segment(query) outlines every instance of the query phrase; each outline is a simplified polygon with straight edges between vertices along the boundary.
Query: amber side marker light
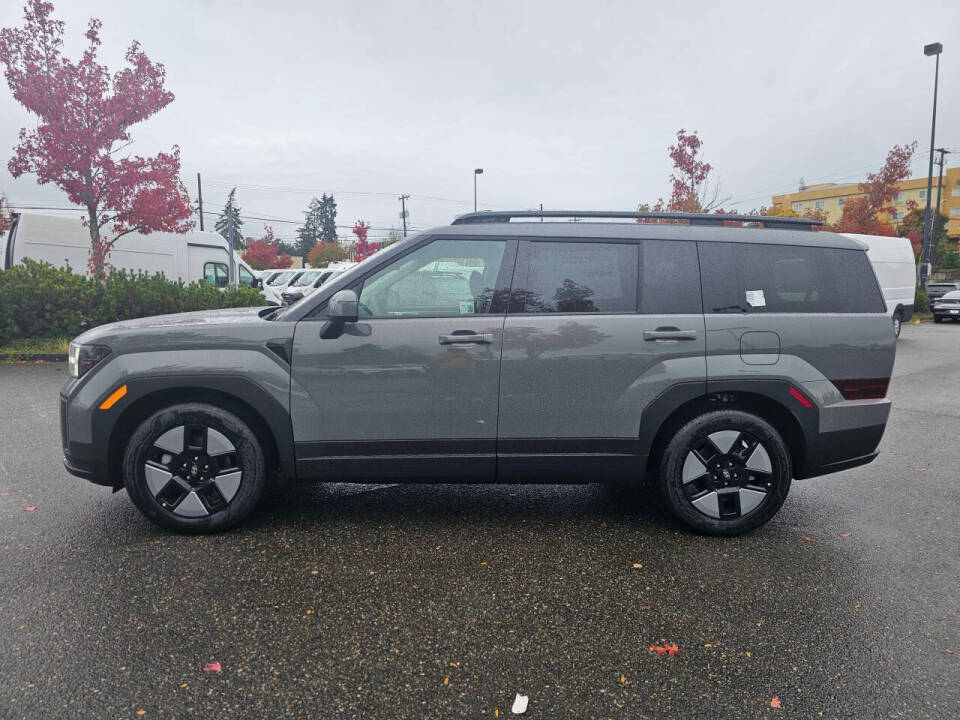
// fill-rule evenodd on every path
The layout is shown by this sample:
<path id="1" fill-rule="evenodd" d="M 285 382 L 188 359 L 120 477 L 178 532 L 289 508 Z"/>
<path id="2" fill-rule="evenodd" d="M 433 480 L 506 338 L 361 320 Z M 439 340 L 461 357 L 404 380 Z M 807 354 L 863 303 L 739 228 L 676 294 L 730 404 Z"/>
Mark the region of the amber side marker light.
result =
<path id="1" fill-rule="evenodd" d="M 100 410 L 108 410 L 127 394 L 127 386 L 123 385 L 118 388 L 108 397 L 107 397 L 99 407 Z"/>

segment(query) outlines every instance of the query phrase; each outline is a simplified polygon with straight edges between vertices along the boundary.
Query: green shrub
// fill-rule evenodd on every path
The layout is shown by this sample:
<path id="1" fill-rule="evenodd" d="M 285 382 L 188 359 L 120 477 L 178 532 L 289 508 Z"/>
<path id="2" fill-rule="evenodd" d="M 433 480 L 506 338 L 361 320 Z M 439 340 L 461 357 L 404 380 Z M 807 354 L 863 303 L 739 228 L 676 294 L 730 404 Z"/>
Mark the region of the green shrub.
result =
<path id="1" fill-rule="evenodd" d="M 25 260 L 23 264 L 0 273 L 0 343 L 17 338 L 34 338 L 60 336 L 73 337 L 95 326 L 126 319 L 189 311 L 235 307 L 261 306 L 265 304 L 260 291 L 249 287 L 220 289 L 198 282 L 189 284 L 168 280 L 161 274 L 132 273 L 114 270 L 103 282 L 43 263 Z"/>
<path id="2" fill-rule="evenodd" d="M 914 313 L 926 313 L 930 312 L 930 303 L 928 295 L 918 286 L 916 290 L 914 309 Z"/>

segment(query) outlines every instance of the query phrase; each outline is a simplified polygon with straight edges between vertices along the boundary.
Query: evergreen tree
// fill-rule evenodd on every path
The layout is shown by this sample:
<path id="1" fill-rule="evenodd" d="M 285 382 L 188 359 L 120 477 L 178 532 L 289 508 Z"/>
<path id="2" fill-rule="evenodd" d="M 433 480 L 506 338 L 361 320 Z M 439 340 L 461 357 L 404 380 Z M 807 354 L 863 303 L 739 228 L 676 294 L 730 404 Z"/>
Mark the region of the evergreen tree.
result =
<path id="1" fill-rule="evenodd" d="M 319 215 L 321 232 L 320 241 L 325 242 L 338 243 L 336 225 L 337 205 L 332 194 L 328 196 L 324 193 L 320 202 L 320 209 Z"/>
<path id="2" fill-rule="evenodd" d="M 235 250 L 242 250 L 245 246 L 241 230 L 243 223 L 240 217 L 240 209 L 236 204 L 235 194 L 236 188 L 234 187 L 229 194 L 226 204 L 223 211 L 216 221 L 215 226 L 216 231 L 227 240 L 231 241 Z M 229 217 L 232 217 L 232 226 L 233 238 L 229 237 Z"/>
<path id="3" fill-rule="evenodd" d="M 315 197 L 311 201 L 305 213 L 305 220 L 304 225 L 297 229 L 297 239 L 294 244 L 295 254 L 301 257 L 306 262 L 307 256 L 320 240 L 322 235 L 321 218 L 321 201 Z"/>

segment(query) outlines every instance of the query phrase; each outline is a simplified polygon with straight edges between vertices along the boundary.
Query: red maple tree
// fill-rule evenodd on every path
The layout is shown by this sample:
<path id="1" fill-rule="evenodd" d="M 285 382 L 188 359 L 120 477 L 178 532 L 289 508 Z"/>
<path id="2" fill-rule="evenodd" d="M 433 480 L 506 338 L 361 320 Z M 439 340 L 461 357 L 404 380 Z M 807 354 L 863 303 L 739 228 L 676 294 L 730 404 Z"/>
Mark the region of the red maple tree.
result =
<path id="1" fill-rule="evenodd" d="M 858 186 L 863 196 L 847 199 L 844 204 L 842 215 L 836 223 L 824 227 L 824 229 L 839 232 L 890 236 L 895 234 L 893 223 L 888 219 L 894 209 L 891 204 L 900 189 L 900 182 L 910 177 L 910 163 L 917 147 L 916 141 L 905 146 L 896 145 L 890 150 L 880 172 L 868 174 L 866 180 Z"/>
<path id="2" fill-rule="evenodd" d="M 293 262 L 289 254 L 278 255 L 278 244 L 275 238 L 273 229 L 269 226 L 264 226 L 265 234 L 262 238 L 249 241 L 243 254 L 243 259 L 254 269 L 259 270 L 289 268 Z"/>
<path id="3" fill-rule="evenodd" d="M 382 247 L 382 243 L 372 243 L 366 240 L 370 228 L 369 224 L 362 220 L 358 220 L 355 224 L 352 231 L 357 238 L 354 250 L 354 260 L 358 262 L 368 257 L 376 252 Z"/>
<path id="4" fill-rule="evenodd" d="M 36 174 L 40 184 L 52 183 L 65 192 L 71 202 L 87 209 L 84 223 L 91 235 L 90 271 L 102 278 L 110 250 L 119 238 L 134 231 L 145 234 L 155 231 L 185 232 L 192 228 L 190 198 L 179 178 L 180 158 L 178 146 L 152 157 L 116 156 L 131 143 L 129 127 L 152 116 L 172 102 L 175 96 L 164 87 L 165 68 L 149 60 L 136 40 L 131 43 L 124 56 L 129 66 L 112 75 L 98 60 L 100 20 L 90 19 L 85 36 L 89 43 L 78 61 L 71 61 L 62 55 L 64 23 L 53 17 L 53 4 L 40 0 L 29 0 L 24 9 L 25 26 L 0 30 L 0 61 L 5 67 L 5 76 L 14 98 L 39 118 L 35 129 L 22 128 L 8 167 L 14 178 L 30 172 Z"/>

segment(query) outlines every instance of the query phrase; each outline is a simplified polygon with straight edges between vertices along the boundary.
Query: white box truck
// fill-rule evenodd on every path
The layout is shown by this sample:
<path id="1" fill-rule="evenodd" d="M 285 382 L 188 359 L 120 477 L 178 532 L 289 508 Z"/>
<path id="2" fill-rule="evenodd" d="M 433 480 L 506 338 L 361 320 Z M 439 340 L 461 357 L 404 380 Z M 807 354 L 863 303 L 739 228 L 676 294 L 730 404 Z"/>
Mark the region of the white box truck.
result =
<path id="1" fill-rule="evenodd" d="M 917 268 L 912 246 L 908 238 L 845 233 L 846 236 L 863 244 L 880 285 L 887 308 L 893 322 L 895 334 L 899 337 L 902 323 L 909 320 L 913 314 L 917 280 Z"/>
<path id="2" fill-rule="evenodd" d="M 113 267 L 134 272 L 141 271 L 150 274 L 161 272 L 169 279 L 190 282 L 201 280 L 219 287 L 236 284 L 262 287 L 262 283 L 247 264 L 234 253 L 235 268 L 231 273 L 231 255 L 227 241 L 215 232 L 189 232 L 184 234 L 155 232 L 148 235 L 132 233 L 120 238 L 115 244 L 107 260 Z M 0 268 L 7 270 L 27 258 L 59 267 L 69 266 L 76 273 L 87 274 L 90 245 L 89 231 L 77 216 L 67 217 L 24 213 L 16 217 L 6 236 L 0 239 Z"/>

